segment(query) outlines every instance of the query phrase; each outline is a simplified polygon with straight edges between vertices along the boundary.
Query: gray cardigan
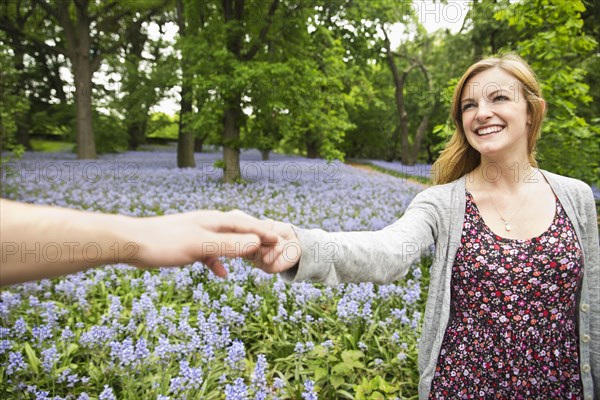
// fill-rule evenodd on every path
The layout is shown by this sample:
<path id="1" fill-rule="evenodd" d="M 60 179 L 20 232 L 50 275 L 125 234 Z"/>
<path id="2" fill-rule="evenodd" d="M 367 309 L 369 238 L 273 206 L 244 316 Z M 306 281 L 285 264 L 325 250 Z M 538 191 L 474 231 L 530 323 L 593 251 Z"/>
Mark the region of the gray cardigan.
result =
<path id="1" fill-rule="evenodd" d="M 418 259 L 435 243 L 434 257 L 430 270 L 430 282 L 419 349 L 418 365 L 420 374 L 419 391 L 420 400 L 428 398 L 439 353 L 450 315 L 451 271 L 460 241 L 465 211 L 465 176 L 453 182 L 428 188 L 416 196 L 402 217 L 393 224 L 379 231 L 369 232 L 327 232 L 317 229 L 303 229 L 295 228 L 302 248 L 302 256 L 298 266 L 282 274 L 287 281 L 311 280 L 333 285 L 344 282 L 361 282 L 368 281 L 383 284 L 392 282 L 404 276 L 413 262 Z M 600 251 L 595 203 L 590 187 L 578 180 L 542 171 L 573 224 L 583 252 L 584 266 L 584 275 L 579 303 L 580 366 L 585 400 L 600 399 Z"/>

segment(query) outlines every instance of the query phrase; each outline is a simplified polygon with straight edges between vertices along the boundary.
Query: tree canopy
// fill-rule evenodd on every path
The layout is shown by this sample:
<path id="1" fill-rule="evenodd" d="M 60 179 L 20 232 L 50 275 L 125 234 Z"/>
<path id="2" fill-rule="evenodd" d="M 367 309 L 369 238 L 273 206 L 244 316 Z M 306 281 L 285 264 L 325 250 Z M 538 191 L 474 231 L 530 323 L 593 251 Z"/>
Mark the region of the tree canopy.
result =
<path id="1" fill-rule="evenodd" d="M 58 138 L 76 143 L 78 158 L 94 158 L 96 153 L 136 149 L 161 132 L 178 143 L 177 161 L 180 167 L 194 167 L 194 151 L 202 151 L 204 144 L 222 146 L 226 181 L 239 180 L 239 149 L 258 148 L 266 159 L 272 150 L 330 159 L 358 158 L 399 160 L 407 164 L 434 161 L 449 136 L 449 95 L 455 81 L 468 66 L 483 56 L 501 52 L 516 52 L 527 60 L 539 76 L 549 107 L 538 152 L 542 167 L 598 184 L 600 139 L 598 23 L 600 12 L 596 2 L 580 0 L 481 0 L 470 2 L 470 9 L 459 17 L 460 30 L 441 29 L 431 32 L 424 28 L 423 16 L 412 2 L 331 0 L 320 6 L 311 1 L 261 0 L 155 0 L 147 2 L 18 0 L 0 5 L 0 69 L 1 73 L 0 124 L 3 148 L 31 149 L 31 137 Z M 451 1 L 430 1 L 428 11 L 441 21 L 450 18 Z M 179 104 L 178 116 L 160 115 L 157 106 L 170 92 Z M 173 42 L 168 39 L 167 32 L 176 32 Z"/>

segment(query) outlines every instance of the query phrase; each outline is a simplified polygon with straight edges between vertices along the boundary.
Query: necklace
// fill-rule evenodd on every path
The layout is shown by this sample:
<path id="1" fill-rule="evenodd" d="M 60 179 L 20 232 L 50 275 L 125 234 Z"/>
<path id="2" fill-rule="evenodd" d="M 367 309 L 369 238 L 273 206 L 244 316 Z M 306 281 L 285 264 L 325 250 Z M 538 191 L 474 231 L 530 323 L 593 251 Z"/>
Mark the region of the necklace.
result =
<path id="1" fill-rule="evenodd" d="M 510 231 L 511 229 L 510 221 L 512 221 L 518 214 L 524 205 L 528 197 L 531 186 L 529 186 L 525 196 L 524 196 L 523 200 L 517 210 L 513 215 L 511 218 L 505 219 L 499 211 L 496 206 L 491 195 L 489 197 L 495 210 L 500 217 L 501 221 L 505 224 L 504 225 L 506 231 Z"/>

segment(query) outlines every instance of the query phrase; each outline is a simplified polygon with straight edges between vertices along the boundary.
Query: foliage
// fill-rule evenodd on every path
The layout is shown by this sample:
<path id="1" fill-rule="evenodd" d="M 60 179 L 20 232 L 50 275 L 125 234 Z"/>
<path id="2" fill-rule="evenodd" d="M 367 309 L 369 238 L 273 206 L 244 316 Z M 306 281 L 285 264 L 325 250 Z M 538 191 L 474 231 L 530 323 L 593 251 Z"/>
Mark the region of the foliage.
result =
<path id="1" fill-rule="evenodd" d="M 514 4 L 496 14 L 497 19 L 506 22 L 520 33 L 520 40 L 511 46 L 530 62 L 540 79 L 547 104 L 547 117 L 539 147 L 541 167 L 563 174 L 580 178 L 588 182 L 600 182 L 600 125 L 597 119 L 587 121 L 581 117 L 581 109 L 586 107 L 592 100 L 589 94 L 590 88 L 585 82 L 586 71 L 582 68 L 581 60 L 589 57 L 597 58 L 593 51 L 598 49 L 598 43 L 583 31 L 583 22 L 581 14 L 585 9 L 583 1 L 550 0 L 552 1 L 529 0 Z"/>
<path id="2" fill-rule="evenodd" d="M 95 134 L 94 138 L 96 142 L 96 150 L 98 154 L 122 152 L 128 149 L 128 136 L 121 120 L 113 114 L 111 115 L 107 115 L 97 112 L 96 112 L 93 119 Z"/>
<path id="3" fill-rule="evenodd" d="M 14 67 L 11 50 L 4 44 L 0 35 L 0 161 L 4 161 L 7 156 L 3 152 L 11 152 L 13 157 L 19 157 L 25 149 L 16 142 L 15 135 L 17 128 L 17 124 L 15 116 L 28 110 L 28 103 L 20 96 L 12 90 L 13 86 L 21 77 Z"/>
<path id="4" fill-rule="evenodd" d="M 123 265 L 113 265 L 61 278 L 1 288 L 0 295 L 0 396 L 4 398 L 77 398 L 85 393 L 91 398 L 147 399 L 172 398 L 232 399 L 249 398 L 300 398 L 311 393 L 314 398 L 417 398 L 416 350 L 430 259 L 415 265 L 404 280 L 387 285 L 345 284 L 333 289 L 308 283 L 286 284 L 280 277 L 267 275 L 239 260 L 225 261 L 231 275 L 226 279 L 217 278 L 201 263 L 178 268 L 147 271 Z M 13 164 L 2 193 L 4 197 L 106 212 L 148 216 L 201 208 L 242 209 L 254 215 L 283 220 L 305 227 L 323 226 L 327 230 L 359 230 L 380 229 L 402 213 L 420 188 L 383 174 L 374 175 L 339 164 L 311 161 L 297 157 L 265 162 L 243 156 L 242 169 L 245 184 L 220 184 L 220 173 L 214 166 L 219 154 L 198 154 L 199 169 L 175 169 L 173 153 L 161 152 L 132 152 L 101 157 L 97 160 L 73 162 L 70 156 L 26 154 L 23 161 Z M 35 165 L 40 173 L 19 174 L 19 170 L 35 171 Z M 45 165 L 52 165 L 52 174 L 44 174 Z"/>
<path id="5" fill-rule="evenodd" d="M 594 1 L 540 0 L 481 0 L 470 3 L 461 30 L 454 34 L 445 29 L 427 33 L 411 7 L 399 6 L 398 1 L 356 2 L 334 0 L 318 6 L 306 1 L 294 2 L 252 0 L 244 2 L 183 0 L 176 2 L 114 3 L 89 3 L 89 14 L 107 21 L 99 32 L 91 32 L 90 53 L 108 80 L 92 87 L 93 106 L 120 122 L 93 121 L 94 126 L 119 127 L 95 139 L 101 147 L 117 149 L 113 142 L 117 133 L 128 138 L 128 147 L 134 148 L 158 128 L 149 111 L 168 90 L 183 82 L 182 57 L 186 58 L 190 111 L 184 113 L 181 123 L 193 136 L 197 145 L 208 144 L 256 148 L 266 152 L 275 150 L 328 158 L 354 158 L 387 159 L 403 149 L 394 146 L 402 127 L 382 33 L 403 32 L 399 46 L 391 49 L 400 72 L 408 71 L 403 91 L 409 147 L 413 145 L 417 128 L 433 102 L 428 128 L 414 161 L 432 163 L 443 147 L 449 132 L 447 89 L 468 66 L 482 56 L 500 51 L 516 51 L 528 60 L 541 79 L 549 107 L 539 151 L 541 164 L 544 168 L 593 182 L 598 182 L 599 110 L 600 58 L 597 53 L 599 7 Z M 60 72 L 75 67 L 64 53 L 69 48 L 65 32 L 55 18 L 46 18 L 51 3 L 40 0 L 11 1 L 4 10 L 8 16 L 0 22 L 4 90 L 3 104 L 11 104 L 11 113 L 3 112 L 4 138 L 13 137 L 16 127 L 33 135 L 57 135 L 74 140 L 76 132 L 74 95 L 76 86 Z M 177 23 L 176 4 L 185 6 L 185 35 L 177 34 L 175 46 L 163 37 L 167 27 Z M 226 113 L 240 134 L 224 139 Z M 416 60 L 429 71 L 430 88 L 421 70 L 413 67 Z M 158 26 L 161 33 L 152 40 L 149 29 Z M 234 18 L 236 4 L 245 6 L 239 17 Z M 435 2 L 436 10 L 443 11 L 448 2 Z M 124 17 L 118 25 L 111 24 L 120 15 Z M 7 93 L 16 98 L 8 103 Z"/>
<path id="6" fill-rule="evenodd" d="M 161 112 L 157 112 L 150 115 L 148 123 L 147 134 L 149 138 L 177 139 L 178 129 L 178 123 L 179 115 L 171 116 Z"/>

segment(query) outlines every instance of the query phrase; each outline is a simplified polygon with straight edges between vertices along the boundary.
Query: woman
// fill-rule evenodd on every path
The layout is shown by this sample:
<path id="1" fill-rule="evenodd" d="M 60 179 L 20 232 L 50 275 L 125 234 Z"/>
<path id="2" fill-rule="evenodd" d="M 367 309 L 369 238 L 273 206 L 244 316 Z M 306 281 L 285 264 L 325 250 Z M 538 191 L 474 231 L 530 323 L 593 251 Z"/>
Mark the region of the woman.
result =
<path id="1" fill-rule="evenodd" d="M 436 186 L 419 193 L 398 222 L 380 231 L 335 233 L 294 228 L 280 223 L 274 223 L 283 241 L 270 253 L 265 253 L 259 267 L 268 272 L 282 272 L 287 279 L 320 281 L 333 285 L 343 282 L 373 281 L 379 283 L 389 283 L 405 275 L 412 263 L 434 243 L 435 252 L 419 350 L 419 399 L 491 398 L 532 399 L 600 399 L 600 276 L 598 234 L 595 205 L 591 189 L 582 182 L 537 169 L 535 150 L 545 110 L 539 84 L 527 63 L 513 54 L 481 60 L 469 68 L 457 84 L 452 103 L 452 114 L 456 127 L 454 135 L 434 166 Z"/>

